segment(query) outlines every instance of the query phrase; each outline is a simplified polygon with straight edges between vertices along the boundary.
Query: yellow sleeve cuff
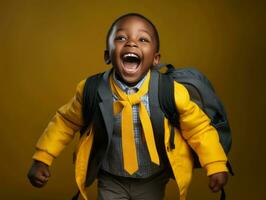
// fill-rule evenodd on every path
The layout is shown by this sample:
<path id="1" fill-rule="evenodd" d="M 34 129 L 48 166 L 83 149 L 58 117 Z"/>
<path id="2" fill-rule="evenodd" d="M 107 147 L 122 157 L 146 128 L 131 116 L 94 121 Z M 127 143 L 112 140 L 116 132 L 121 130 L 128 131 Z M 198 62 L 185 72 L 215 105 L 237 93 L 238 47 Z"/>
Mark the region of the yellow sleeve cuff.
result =
<path id="1" fill-rule="evenodd" d="M 38 150 L 34 153 L 34 154 L 32 158 L 35 160 L 41 161 L 42 162 L 48 165 L 49 166 L 51 166 L 52 163 L 55 157 L 54 157 L 50 154 L 44 151 Z"/>
<path id="2" fill-rule="evenodd" d="M 209 176 L 216 173 L 221 172 L 228 172 L 228 170 L 226 166 L 226 162 L 224 161 L 218 161 L 216 162 L 215 162 L 207 164 L 205 168 L 206 168 L 207 172 L 207 176 Z"/>

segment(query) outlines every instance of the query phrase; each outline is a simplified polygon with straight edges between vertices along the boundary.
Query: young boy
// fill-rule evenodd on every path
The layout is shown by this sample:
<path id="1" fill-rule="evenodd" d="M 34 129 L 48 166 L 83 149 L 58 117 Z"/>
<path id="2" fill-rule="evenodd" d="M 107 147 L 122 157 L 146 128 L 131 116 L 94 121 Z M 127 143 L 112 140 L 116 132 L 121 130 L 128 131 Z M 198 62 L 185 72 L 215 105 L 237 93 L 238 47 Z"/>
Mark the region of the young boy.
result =
<path id="1" fill-rule="evenodd" d="M 106 43 L 107 47 L 104 56 L 106 64 L 112 64 L 113 68 L 103 75 L 103 81 L 98 90 L 100 102 L 96 109 L 96 117 L 93 121 L 93 125 L 89 126 L 80 139 L 76 156 L 75 168 L 77 185 L 83 197 L 88 200 L 85 190 L 97 177 L 98 181 L 98 198 L 102 200 L 127 199 L 163 200 L 165 187 L 170 177 L 174 178 L 177 183 L 181 200 L 186 198 L 187 190 L 192 176 L 193 160 L 189 146 L 198 154 L 201 165 L 206 169 L 209 177 L 209 186 L 213 192 L 219 191 L 227 182 L 226 156 L 220 144 L 217 132 L 210 124 L 210 120 L 190 98 L 188 93 L 184 86 L 176 82 L 174 84 L 176 105 L 180 115 L 180 123 L 181 131 L 175 129 L 175 149 L 169 149 L 170 125 L 168 120 L 164 118 L 164 129 L 162 138 L 156 135 L 150 119 L 150 108 L 154 102 L 149 102 L 148 89 L 151 71 L 151 67 L 158 65 L 160 60 L 159 45 L 159 36 L 157 30 L 150 20 L 139 14 L 132 13 L 119 17 L 112 25 L 108 33 Z M 34 161 L 28 175 L 33 186 L 43 187 L 50 177 L 49 167 L 53 161 L 74 136 L 84 125 L 84 120 L 82 115 L 84 79 L 78 84 L 76 93 L 69 103 L 60 108 L 40 138 L 36 146 L 37 149 L 33 157 Z"/>

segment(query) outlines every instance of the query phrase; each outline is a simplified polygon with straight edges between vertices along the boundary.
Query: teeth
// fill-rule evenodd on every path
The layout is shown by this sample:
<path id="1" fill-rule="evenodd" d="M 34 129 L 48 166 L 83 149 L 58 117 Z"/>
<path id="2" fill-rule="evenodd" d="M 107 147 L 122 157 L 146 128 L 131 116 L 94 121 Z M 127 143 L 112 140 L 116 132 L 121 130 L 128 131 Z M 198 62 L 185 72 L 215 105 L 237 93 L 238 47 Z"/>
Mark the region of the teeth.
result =
<path id="1" fill-rule="evenodd" d="M 126 54 L 122 57 L 124 58 L 129 57 L 133 57 L 138 58 L 138 56 L 132 53 L 127 53 L 129 54 Z"/>

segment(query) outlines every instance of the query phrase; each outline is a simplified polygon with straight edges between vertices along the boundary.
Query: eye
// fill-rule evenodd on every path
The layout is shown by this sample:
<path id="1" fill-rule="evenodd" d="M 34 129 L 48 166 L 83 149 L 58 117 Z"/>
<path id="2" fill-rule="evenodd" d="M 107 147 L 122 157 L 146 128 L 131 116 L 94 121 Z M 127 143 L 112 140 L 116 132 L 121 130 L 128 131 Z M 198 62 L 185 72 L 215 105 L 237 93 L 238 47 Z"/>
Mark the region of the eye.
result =
<path id="1" fill-rule="evenodd" d="M 146 38 L 142 37 L 138 40 L 141 42 L 148 42 L 150 41 Z"/>
<path id="2" fill-rule="evenodd" d="M 116 39 L 114 40 L 121 41 L 125 41 L 127 38 L 124 36 L 118 36 L 114 38 Z"/>

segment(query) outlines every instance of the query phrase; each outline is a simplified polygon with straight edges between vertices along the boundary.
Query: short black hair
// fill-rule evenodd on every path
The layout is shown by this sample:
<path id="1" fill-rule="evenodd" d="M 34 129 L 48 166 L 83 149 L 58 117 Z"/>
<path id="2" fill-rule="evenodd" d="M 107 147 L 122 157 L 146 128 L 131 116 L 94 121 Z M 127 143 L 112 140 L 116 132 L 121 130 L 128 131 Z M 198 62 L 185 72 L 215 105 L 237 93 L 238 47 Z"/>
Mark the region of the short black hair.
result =
<path id="1" fill-rule="evenodd" d="M 160 45 L 159 34 L 155 26 L 149 19 L 142 15 L 137 13 L 127 13 L 129 14 L 125 14 L 117 18 L 112 24 L 108 31 L 106 39 L 106 48 L 109 49 L 109 38 L 113 29 L 117 22 L 124 18 L 133 16 L 138 17 L 145 20 L 146 21 L 151 25 L 154 31 L 155 35 L 155 39 L 157 44 L 156 46 L 156 50 L 158 53 L 160 49 Z"/>

